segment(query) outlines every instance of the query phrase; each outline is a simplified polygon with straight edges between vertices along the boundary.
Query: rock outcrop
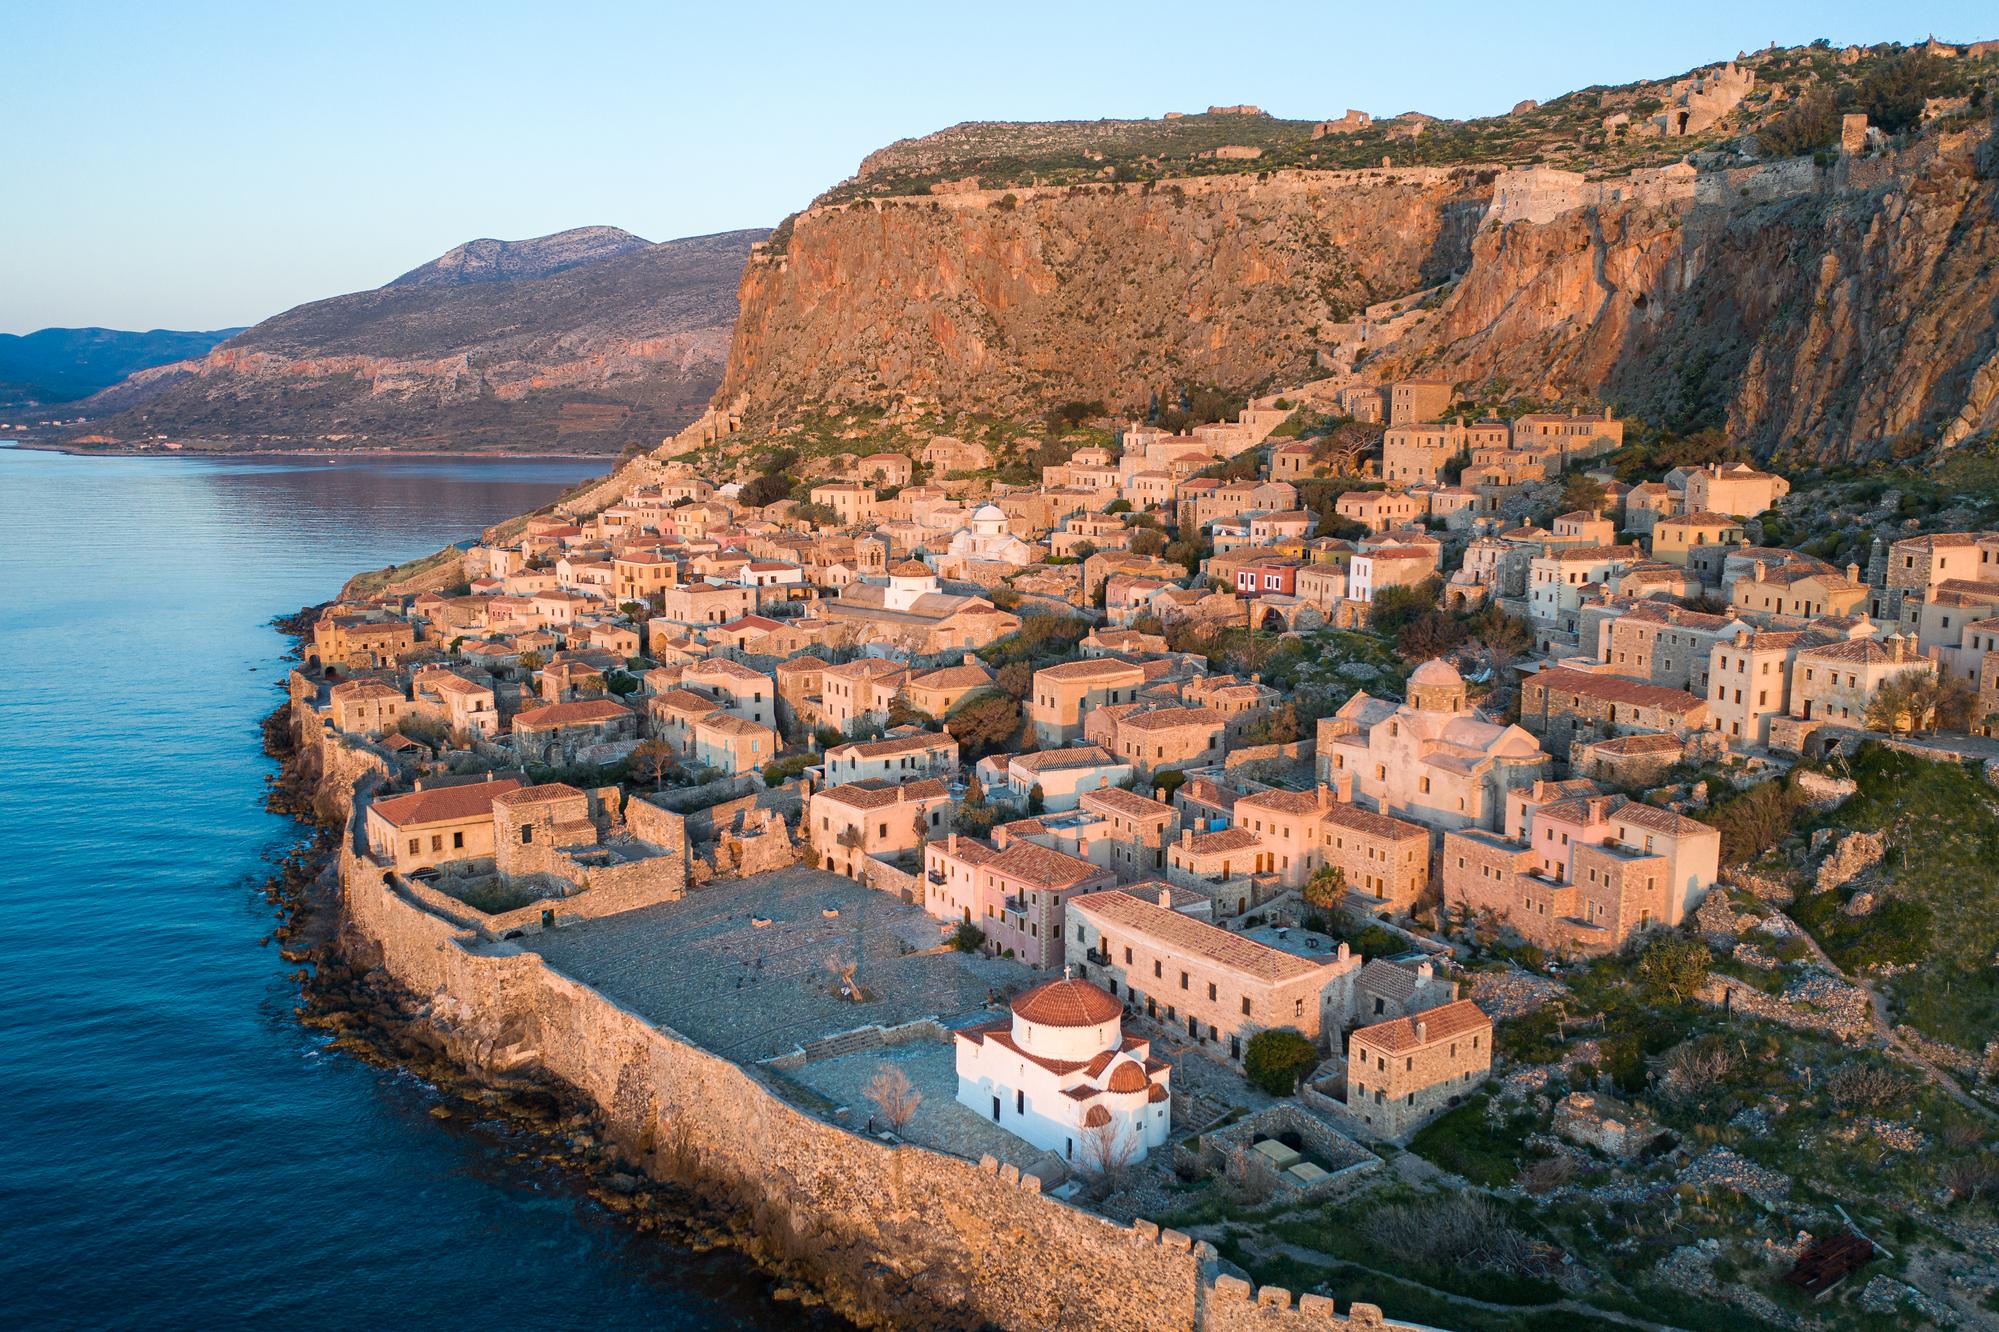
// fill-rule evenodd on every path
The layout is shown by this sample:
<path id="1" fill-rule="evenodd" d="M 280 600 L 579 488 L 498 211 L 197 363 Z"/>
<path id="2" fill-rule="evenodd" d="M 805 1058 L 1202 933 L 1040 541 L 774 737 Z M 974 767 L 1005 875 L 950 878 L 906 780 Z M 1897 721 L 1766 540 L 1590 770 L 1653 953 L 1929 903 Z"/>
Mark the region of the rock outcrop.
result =
<path id="1" fill-rule="evenodd" d="M 1490 173 L 1455 168 L 1400 171 L 1288 172 L 1131 185 L 960 192 L 817 206 L 792 219 L 782 248 L 752 259 L 744 271 L 739 325 L 718 401 L 738 402 L 751 418 L 798 414 L 831 404 L 923 399 L 970 411 L 1019 411 L 1069 399 L 1101 399 L 1115 408 L 1144 407 L 1149 393 L 1193 382 L 1257 388 L 1313 377 L 1326 326 L 1347 321 L 1372 302 L 1435 284 L 1463 265 L 1490 190 Z"/>

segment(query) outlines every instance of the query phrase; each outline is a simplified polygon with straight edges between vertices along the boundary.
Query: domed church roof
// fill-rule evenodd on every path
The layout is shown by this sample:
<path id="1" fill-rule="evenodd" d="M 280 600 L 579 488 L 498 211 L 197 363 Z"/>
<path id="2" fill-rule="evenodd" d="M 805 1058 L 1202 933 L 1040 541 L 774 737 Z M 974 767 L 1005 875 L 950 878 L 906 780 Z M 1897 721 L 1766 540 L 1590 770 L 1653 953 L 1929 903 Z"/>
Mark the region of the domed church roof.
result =
<path id="1" fill-rule="evenodd" d="M 1104 990 L 1088 981 L 1076 979 L 1063 979 L 1045 983 L 1023 993 L 1012 1001 L 1011 1008 L 1015 1015 L 1033 1024 L 1055 1027 L 1093 1027 L 1122 1017 L 1122 1005 Z"/>

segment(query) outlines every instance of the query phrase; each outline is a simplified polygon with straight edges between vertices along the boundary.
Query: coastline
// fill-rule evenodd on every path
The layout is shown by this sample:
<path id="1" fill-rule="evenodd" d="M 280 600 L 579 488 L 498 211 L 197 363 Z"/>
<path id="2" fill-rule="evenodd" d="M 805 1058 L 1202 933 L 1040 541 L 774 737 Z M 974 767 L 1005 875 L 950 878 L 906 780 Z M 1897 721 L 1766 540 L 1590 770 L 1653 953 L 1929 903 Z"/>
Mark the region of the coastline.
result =
<path id="1" fill-rule="evenodd" d="M 1142 1219 L 1126 1225 L 1043 1194 L 1040 1179 L 988 1157 L 976 1162 L 835 1123 L 786 1099 L 761 1069 L 736 1064 L 646 1019 L 514 944 L 489 945 L 406 896 L 350 843 L 353 800 L 382 769 L 321 739 L 311 707 L 294 696 L 267 720 L 267 735 L 283 732 L 279 790 L 323 832 L 283 936 L 302 963 L 300 1020 L 333 1033 L 337 1048 L 430 1081 L 477 1118 L 500 1119 L 535 1143 L 534 1160 L 565 1172 L 603 1205 L 688 1246 L 728 1245 L 777 1281 L 776 1297 L 818 1305 L 859 1327 L 1070 1328 L 1125 1332 L 1330 1332 L 1334 1329 L 1421 1328 L 1385 1318 L 1378 1306 L 1254 1285 L 1221 1263 L 1213 1245 Z"/>
<path id="2" fill-rule="evenodd" d="M 551 450 L 519 451 L 373 448 L 318 449 L 302 446 L 277 449 L 240 449 L 188 447 L 172 448 L 141 445 L 86 445 L 42 440 L 0 439 L 0 447 L 81 457 L 127 458 L 280 459 L 292 458 L 325 461 L 355 458 L 376 461 L 403 458 L 440 460 L 513 461 L 605 461 L 607 472 L 618 466 L 623 454 Z"/>

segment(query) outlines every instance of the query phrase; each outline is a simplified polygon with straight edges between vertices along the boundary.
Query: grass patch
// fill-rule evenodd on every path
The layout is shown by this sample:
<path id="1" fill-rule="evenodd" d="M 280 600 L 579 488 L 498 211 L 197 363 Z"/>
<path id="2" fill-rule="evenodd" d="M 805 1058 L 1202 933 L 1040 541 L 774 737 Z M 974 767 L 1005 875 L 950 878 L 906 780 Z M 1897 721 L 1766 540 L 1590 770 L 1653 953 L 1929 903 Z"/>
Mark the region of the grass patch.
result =
<path id="1" fill-rule="evenodd" d="M 1517 1173 L 1524 1153 L 1524 1138 L 1538 1126 L 1531 1112 L 1518 1112 L 1494 1126 L 1487 1117 L 1488 1096 L 1481 1094 L 1434 1120 L 1412 1139 L 1409 1150 L 1443 1169 L 1456 1173 L 1475 1183 L 1496 1187 L 1510 1183 Z"/>

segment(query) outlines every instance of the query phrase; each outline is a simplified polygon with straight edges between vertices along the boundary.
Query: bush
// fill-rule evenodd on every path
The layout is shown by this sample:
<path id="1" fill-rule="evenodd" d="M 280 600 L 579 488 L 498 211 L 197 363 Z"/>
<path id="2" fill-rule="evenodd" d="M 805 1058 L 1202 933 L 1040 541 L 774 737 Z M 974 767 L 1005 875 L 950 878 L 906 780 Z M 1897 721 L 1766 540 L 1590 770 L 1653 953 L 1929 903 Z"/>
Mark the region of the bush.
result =
<path id="1" fill-rule="evenodd" d="M 963 953 L 977 952 L 984 945 L 985 937 L 981 929 L 969 923 L 961 923 L 950 937 L 949 943 L 952 948 Z"/>
<path id="2" fill-rule="evenodd" d="M 1294 1093 L 1300 1080 L 1311 1072 L 1321 1060 L 1317 1045 L 1293 1028 L 1278 1028 L 1259 1032 L 1252 1036 L 1245 1051 L 1243 1070 L 1251 1082 L 1272 1096 L 1287 1096 Z"/>

